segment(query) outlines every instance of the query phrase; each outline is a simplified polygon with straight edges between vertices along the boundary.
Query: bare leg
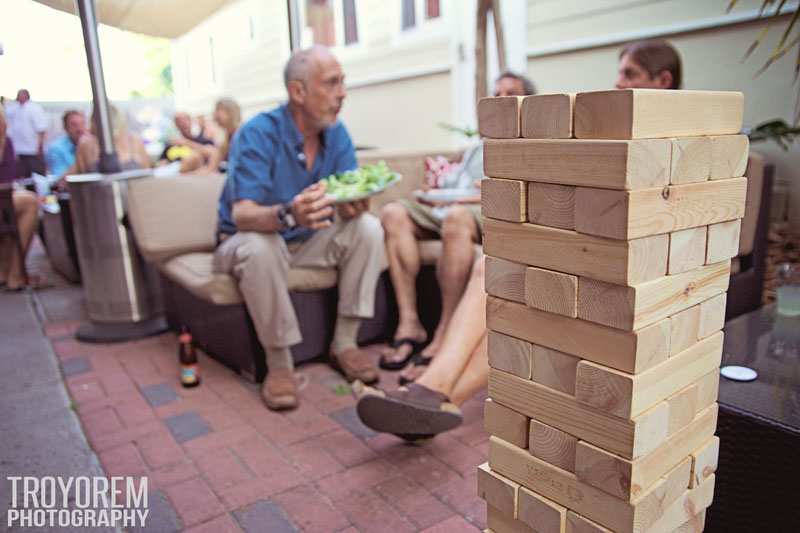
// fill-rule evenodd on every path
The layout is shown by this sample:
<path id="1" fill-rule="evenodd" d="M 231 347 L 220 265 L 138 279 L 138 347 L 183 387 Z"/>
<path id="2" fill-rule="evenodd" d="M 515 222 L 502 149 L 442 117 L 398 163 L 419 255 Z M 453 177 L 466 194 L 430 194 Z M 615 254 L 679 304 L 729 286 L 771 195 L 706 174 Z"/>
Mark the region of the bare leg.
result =
<path id="1" fill-rule="evenodd" d="M 9 288 L 17 288 L 25 285 L 25 281 L 23 274 L 23 265 L 38 222 L 38 201 L 36 195 L 27 191 L 18 191 L 13 193 L 13 201 L 17 220 L 17 224 L 22 246 L 22 256 L 21 258 L 17 247 L 13 245 L 10 256 L 9 268 L 6 280 Z"/>
<path id="2" fill-rule="evenodd" d="M 11 254 L 11 249 L 14 244 L 9 236 L 0 236 L 0 283 L 5 283 L 8 277 L 8 273 L 10 268 Z"/>
<path id="3" fill-rule="evenodd" d="M 479 391 L 487 386 L 489 370 L 487 342 L 487 335 L 484 335 L 479 345 L 473 352 L 466 367 L 461 375 L 456 382 L 449 397 L 453 403 L 459 406 L 472 397 Z"/>
<path id="4" fill-rule="evenodd" d="M 417 313 L 416 278 L 420 268 L 420 258 L 418 245 L 419 229 L 410 217 L 405 207 L 398 203 L 390 203 L 383 207 L 381 214 L 381 221 L 384 228 L 385 242 L 389 265 L 389 270 L 397 301 L 399 314 L 399 324 L 394 335 L 394 339 L 411 338 L 421 343 L 426 339 L 426 333 Z M 410 347 L 404 345 L 395 352 L 386 354 L 386 360 L 397 361 L 404 359 L 410 352 Z"/>
<path id="5" fill-rule="evenodd" d="M 454 313 L 438 353 L 424 373 L 415 381 L 419 384 L 449 396 L 453 393 L 456 384 L 467 366 L 474 351 L 485 336 L 486 326 L 486 296 L 484 288 L 484 258 L 482 257 L 476 261 L 464 295 Z"/>

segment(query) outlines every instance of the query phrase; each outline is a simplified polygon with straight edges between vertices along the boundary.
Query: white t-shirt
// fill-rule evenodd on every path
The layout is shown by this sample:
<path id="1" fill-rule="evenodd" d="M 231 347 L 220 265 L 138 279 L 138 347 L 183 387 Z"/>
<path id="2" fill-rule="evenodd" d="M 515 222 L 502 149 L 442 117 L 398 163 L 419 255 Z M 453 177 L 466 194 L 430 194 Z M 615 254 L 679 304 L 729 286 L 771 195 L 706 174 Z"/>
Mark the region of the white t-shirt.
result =
<path id="1" fill-rule="evenodd" d="M 8 125 L 8 135 L 12 140 L 16 154 L 23 155 L 37 155 L 39 147 L 38 134 L 47 131 L 48 120 L 43 108 L 35 102 L 28 101 L 23 106 L 16 102 L 10 103 L 6 110 Z"/>

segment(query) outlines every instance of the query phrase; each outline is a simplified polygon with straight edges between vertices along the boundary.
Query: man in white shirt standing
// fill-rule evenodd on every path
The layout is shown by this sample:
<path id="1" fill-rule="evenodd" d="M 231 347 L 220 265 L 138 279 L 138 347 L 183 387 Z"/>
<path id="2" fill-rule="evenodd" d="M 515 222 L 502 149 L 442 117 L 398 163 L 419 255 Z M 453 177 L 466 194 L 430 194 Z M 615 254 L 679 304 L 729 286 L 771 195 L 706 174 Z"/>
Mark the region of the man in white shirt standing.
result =
<path id="1" fill-rule="evenodd" d="M 12 140 L 18 159 L 18 176 L 23 177 L 30 177 L 32 172 L 43 174 L 47 173 L 44 158 L 44 141 L 48 123 L 47 117 L 41 105 L 31 101 L 29 92 L 25 89 L 20 89 L 17 94 L 16 105 L 9 106 L 6 112 L 9 125 L 8 135 Z"/>

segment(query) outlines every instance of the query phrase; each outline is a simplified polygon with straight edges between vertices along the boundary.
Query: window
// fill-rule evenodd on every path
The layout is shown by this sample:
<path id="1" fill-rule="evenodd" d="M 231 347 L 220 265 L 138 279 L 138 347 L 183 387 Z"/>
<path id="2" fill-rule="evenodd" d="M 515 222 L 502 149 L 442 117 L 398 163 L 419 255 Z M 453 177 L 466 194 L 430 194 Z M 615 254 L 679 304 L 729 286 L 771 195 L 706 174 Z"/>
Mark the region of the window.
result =
<path id="1" fill-rule="evenodd" d="M 417 13 L 424 13 L 424 21 L 440 18 L 440 0 L 402 0 L 401 26 L 402 30 L 409 30 L 417 27 Z"/>
<path id="2" fill-rule="evenodd" d="M 302 41 L 303 47 L 317 44 L 331 47 L 339 45 L 346 46 L 357 44 L 359 40 L 359 36 L 356 5 L 356 0 L 306 0 L 304 16 L 304 27 Z"/>
<path id="3" fill-rule="evenodd" d="M 216 82 L 216 71 L 215 64 L 214 45 L 214 41 L 213 36 L 209 36 L 209 44 L 210 60 L 211 58 L 210 65 L 210 70 L 212 84 Z"/>

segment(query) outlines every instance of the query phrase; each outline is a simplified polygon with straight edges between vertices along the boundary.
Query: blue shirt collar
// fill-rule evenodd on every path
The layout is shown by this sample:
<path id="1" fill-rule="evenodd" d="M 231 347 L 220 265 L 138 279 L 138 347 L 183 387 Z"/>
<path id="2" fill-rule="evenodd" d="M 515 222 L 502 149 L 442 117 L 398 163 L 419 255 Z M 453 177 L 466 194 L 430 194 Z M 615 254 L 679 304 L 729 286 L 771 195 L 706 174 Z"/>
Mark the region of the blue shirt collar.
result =
<path id="1" fill-rule="evenodd" d="M 281 106 L 281 111 L 286 127 L 286 136 L 284 141 L 287 146 L 294 149 L 303 150 L 304 142 L 303 136 L 299 130 L 289 110 L 288 102 Z M 324 129 L 320 136 L 321 146 L 324 149 L 327 144 L 329 133 L 333 126 Z"/>

